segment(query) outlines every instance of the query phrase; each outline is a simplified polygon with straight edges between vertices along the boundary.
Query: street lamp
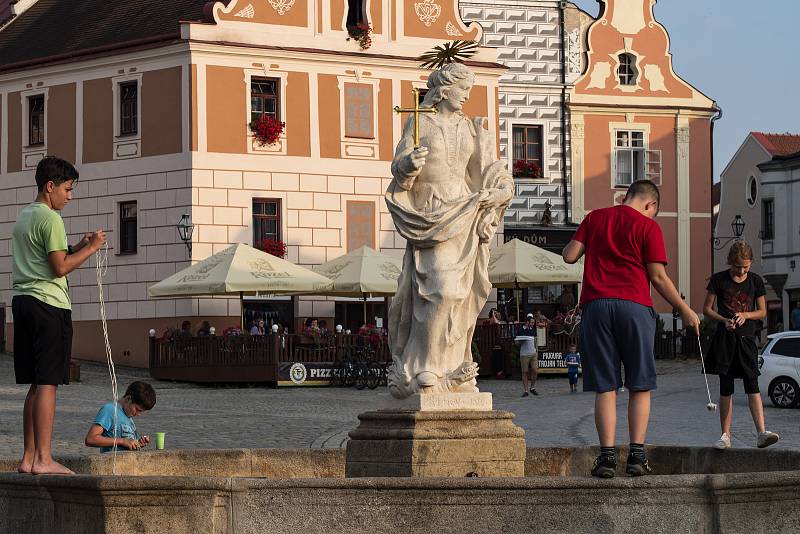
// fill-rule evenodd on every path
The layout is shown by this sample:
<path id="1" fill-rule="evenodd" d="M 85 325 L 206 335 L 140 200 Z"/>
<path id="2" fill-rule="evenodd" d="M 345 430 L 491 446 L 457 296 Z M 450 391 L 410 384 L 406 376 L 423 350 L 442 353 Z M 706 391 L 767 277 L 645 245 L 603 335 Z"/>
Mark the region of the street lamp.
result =
<path id="1" fill-rule="evenodd" d="M 184 213 L 179 221 L 176 226 L 177 227 L 180 238 L 184 243 L 186 245 L 189 252 L 191 255 L 192 244 L 191 240 L 194 226 L 191 222 L 189 215 Z"/>
<path id="2" fill-rule="evenodd" d="M 731 228 L 734 236 L 715 236 L 713 239 L 713 248 L 718 250 L 724 248 L 731 240 L 741 240 L 745 227 L 745 223 L 741 215 L 737 214 L 731 223 Z"/>

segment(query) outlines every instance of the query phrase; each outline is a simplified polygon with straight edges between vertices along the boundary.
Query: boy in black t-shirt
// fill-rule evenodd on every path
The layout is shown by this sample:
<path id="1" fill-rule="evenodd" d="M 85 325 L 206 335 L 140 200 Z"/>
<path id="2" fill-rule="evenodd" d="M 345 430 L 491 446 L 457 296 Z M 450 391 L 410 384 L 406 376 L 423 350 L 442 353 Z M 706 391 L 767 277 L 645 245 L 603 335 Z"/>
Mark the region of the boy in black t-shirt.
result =
<path id="1" fill-rule="evenodd" d="M 722 435 L 714 444 L 715 449 L 723 450 L 731 447 L 730 432 L 732 413 L 732 397 L 734 390 L 734 378 L 742 379 L 754 423 L 758 432 L 757 447 L 762 448 L 773 444 L 779 440 L 778 435 L 765 429 L 763 406 L 758 385 L 758 374 L 756 334 L 759 321 L 766 316 L 765 291 L 764 282 L 759 275 L 749 272 L 753 257 L 752 248 L 743 241 L 737 241 L 732 246 L 728 255 L 729 269 L 713 274 L 707 287 L 708 292 L 704 306 L 704 314 L 719 322 L 705 364 L 707 372 L 720 375 L 720 420 Z"/>

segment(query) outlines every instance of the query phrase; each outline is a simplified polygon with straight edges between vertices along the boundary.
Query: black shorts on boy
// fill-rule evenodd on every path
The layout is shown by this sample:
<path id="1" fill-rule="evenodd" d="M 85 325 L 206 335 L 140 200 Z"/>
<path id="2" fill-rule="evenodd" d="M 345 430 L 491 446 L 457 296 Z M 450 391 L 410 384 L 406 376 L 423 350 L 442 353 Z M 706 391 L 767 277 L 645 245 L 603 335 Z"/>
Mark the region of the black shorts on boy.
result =
<path id="1" fill-rule="evenodd" d="M 57 385 L 69 383 L 69 364 L 71 356 L 72 332 L 71 311 L 47 304 L 32 296 L 26 295 L 15 295 L 12 300 L 12 311 L 14 319 L 14 364 L 16 384 Z"/>

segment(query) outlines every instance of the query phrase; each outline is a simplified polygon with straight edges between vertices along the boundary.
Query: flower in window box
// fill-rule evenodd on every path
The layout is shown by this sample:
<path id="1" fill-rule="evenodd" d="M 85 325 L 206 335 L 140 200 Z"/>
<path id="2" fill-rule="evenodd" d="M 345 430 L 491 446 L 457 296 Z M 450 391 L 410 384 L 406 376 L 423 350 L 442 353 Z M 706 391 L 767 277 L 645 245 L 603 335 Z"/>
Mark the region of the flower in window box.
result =
<path id="1" fill-rule="evenodd" d="M 255 248 L 282 259 L 286 257 L 287 251 L 286 245 L 282 240 L 264 239 L 257 242 Z"/>
<path id="2" fill-rule="evenodd" d="M 278 120 L 274 117 L 270 115 L 262 115 L 250 123 L 250 128 L 253 133 L 255 138 L 261 146 L 274 144 L 279 140 L 285 129 L 285 123 Z"/>
<path id="3" fill-rule="evenodd" d="M 360 21 L 356 26 L 348 27 L 348 41 L 352 39 L 358 42 L 361 49 L 365 50 L 371 47 L 372 43 L 372 28 L 371 24 L 367 24 Z"/>
<path id="4" fill-rule="evenodd" d="M 522 160 L 518 160 L 514 162 L 513 169 L 513 177 L 518 178 L 541 178 L 541 170 L 538 164 Z"/>

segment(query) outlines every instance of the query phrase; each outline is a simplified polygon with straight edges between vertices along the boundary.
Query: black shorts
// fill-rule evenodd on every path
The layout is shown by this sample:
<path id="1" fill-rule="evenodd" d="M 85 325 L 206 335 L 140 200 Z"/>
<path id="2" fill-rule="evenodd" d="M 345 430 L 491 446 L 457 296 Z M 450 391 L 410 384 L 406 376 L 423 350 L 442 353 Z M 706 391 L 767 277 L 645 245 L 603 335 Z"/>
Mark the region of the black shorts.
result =
<path id="1" fill-rule="evenodd" d="M 71 356 L 72 332 L 71 311 L 47 304 L 34 297 L 26 295 L 15 295 L 12 300 L 12 310 L 14 322 L 14 363 L 16 384 L 57 385 L 69 383 L 69 364 Z"/>

